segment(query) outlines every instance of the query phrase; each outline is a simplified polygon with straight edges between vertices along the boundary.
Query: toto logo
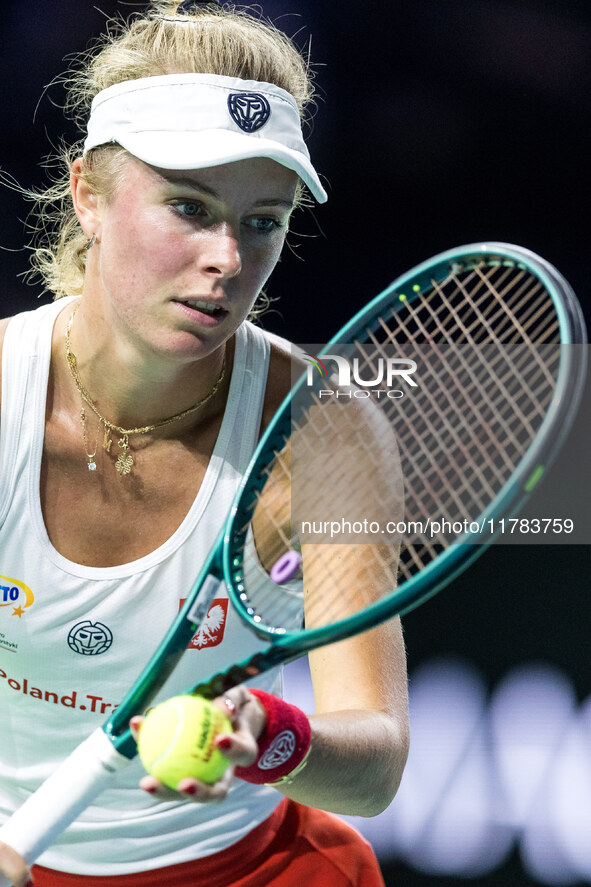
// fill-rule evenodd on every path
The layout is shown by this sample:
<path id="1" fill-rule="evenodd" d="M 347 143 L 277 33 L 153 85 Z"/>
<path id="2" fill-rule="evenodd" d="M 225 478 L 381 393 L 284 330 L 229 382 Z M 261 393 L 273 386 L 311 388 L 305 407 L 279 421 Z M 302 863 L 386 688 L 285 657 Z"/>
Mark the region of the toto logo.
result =
<path id="1" fill-rule="evenodd" d="M 271 112 L 270 106 L 266 98 L 262 94 L 254 93 L 234 93 L 229 95 L 228 100 L 229 113 L 236 124 L 246 133 L 253 133 L 261 129 L 267 122 L 270 116 Z"/>

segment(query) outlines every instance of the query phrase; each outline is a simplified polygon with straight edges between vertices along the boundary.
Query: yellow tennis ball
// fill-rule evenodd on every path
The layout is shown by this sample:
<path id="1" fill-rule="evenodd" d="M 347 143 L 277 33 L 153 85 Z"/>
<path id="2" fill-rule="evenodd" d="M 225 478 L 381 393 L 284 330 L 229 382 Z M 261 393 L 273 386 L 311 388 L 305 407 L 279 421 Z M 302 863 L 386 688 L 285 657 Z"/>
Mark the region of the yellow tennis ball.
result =
<path id="1" fill-rule="evenodd" d="M 145 769 L 169 787 L 175 789 L 183 778 L 192 777 L 207 783 L 214 783 L 222 776 L 229 762 L 215 744 L 215 737 L 221 732 L 232 732 L 232 726 L 228 718 L 216 707 L 206 700 L 193 695 L 183 695 L 170 698 L 149 711 L 141 726 L 138 741 L 138 752 Z"/>

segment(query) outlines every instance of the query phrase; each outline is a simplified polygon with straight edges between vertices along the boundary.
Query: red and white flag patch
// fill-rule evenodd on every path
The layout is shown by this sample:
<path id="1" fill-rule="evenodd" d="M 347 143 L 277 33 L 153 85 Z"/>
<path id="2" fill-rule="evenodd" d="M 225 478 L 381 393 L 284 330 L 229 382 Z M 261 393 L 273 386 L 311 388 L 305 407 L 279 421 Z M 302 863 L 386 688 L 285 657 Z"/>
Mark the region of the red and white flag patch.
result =
<path id="1" fill-rule="evenodd" d="M 186 649 L 202 649 L 219 645 L 223 640 L 225 629 L 229 602 L 228 598 L 218 598 L 213 600 L 206 617 L 203 623 L 193 637 Z M 186 599 L 181 599 L 179 609 L 184 605 Z"/>

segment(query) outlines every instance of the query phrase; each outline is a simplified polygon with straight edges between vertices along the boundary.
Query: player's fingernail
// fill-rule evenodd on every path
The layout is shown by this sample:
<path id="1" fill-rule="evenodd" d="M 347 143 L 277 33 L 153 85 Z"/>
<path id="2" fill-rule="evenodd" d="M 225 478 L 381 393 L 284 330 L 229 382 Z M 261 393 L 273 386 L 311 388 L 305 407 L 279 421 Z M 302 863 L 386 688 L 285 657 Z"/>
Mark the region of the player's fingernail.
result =
<path id="1" fill-rule="evenodd" d="M 230 698 L 226 697 L 224 699 L 224 703 L 230 715 L 235 715 L 236 713 L 236 705 Z"/>
<path id="2" fill-rule="evenodd" d="M 149 786 L 145 787 L 142 787 L 145 792 L 152 794 L 156 793 L 157 789 L 155 786 Z"/>
<path id="3" fill-rule="evenodd" d="M 198 791 L 198 786 L 194 785 L 188 785 L 188 786 L 182 789 L 182 793 L 187 794 L 193 796 L 197 795 Z"/>
<path id="4" fill-rule="evenodd" d="M 142 722 L 142 718 L 140 716 L 136 716 L 130 719 L 130 725 L 134 730 L 139 730 L 140 727 Z"/>
<path id="5" fill-rule="evenodd" d="M 219 736 L 216 741 L 219 749 L 223 751 L 228 751 L 232 746 L 232 741 L 231 737 L 227 736 Z"/>

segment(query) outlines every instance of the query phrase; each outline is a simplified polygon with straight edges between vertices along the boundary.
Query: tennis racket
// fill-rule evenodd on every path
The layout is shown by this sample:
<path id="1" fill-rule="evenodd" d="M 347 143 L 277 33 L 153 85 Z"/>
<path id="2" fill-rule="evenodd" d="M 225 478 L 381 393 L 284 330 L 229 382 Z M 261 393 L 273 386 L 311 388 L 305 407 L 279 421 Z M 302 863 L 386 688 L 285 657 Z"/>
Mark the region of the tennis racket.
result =
<path id="1" fill-rule="evenodd" d="M 585 330 L 580 308 L 568 283 L 549 263 L 521 247 L 495 243 L 464 246 L 438 255 L 399 278 L 350 321 L 319 354 L 304 354 L 297 362 L 299 378 L 266 431 L 252 459 L 216 545 L 157 651 L 116 711 L 55 772 L 0 831 L 0 838 L 32 863 L 137 753 L 128 725 L 131 717 L 144 711 L 173 670 L 224 583 L 235 611 L 266 644 L 261 651 L 190 690 L 209 698 L 319 647 L 354 635 L 417 606 L 445 586 L 487 548 L 502 518 L 515 514 L 535 488 L 564 441 L 576 413 L 585 378 Z M 353 593 L 333 565 L 334 544 L 361 545 L 368 593 Z M 303 557 L 306 576 L 306 607 L 290 579 Z M 345 488 L 352 520 L 333 519 Z M 372 512 L 369 522 L 358 509 L 364 493 Z M 295 500 L 286 498 L 287 477 Z"/>

